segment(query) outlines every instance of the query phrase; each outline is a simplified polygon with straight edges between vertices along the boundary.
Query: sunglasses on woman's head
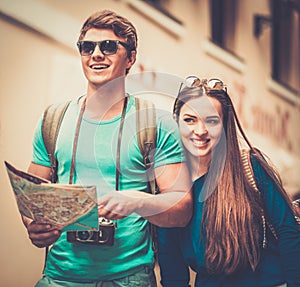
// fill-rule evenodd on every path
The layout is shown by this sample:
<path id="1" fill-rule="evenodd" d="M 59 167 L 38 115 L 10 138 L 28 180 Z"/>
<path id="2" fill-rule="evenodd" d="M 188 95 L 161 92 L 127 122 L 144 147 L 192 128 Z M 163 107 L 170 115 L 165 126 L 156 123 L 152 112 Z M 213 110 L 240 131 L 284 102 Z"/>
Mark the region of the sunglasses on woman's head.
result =
<path id="1" fill-rule="evenodd" d="M 178 94 L 175 101 L 173 108 L 173 114 L 175 114 L 175 108 L 179 99 L 178 98 L 180 94 L 180 93 L 184 87 L 191 88 L 191 89 L 205 85 L 209 88 L 210 91 L 225 91 L 227 94 L 227 88 L 224 83 L 220 79 L 214 78 L 207 80 L 202 80 L 199 78 L 195 76 L 188 76 L 185 80 L 181 82 L 181 84 L 179 88 Z"/>
<path id="2" fill-rule="evenodd" d="M 207 80 L 200 80 L 198 77 L 194 76 L 188 76 L 181 84 L 179 91 L 180 92 L 184 84 L 185 87 L 192 88 L 198 87 L 204 84 L 206 84 L 208 88 L 212 89 L 213 90 L 222 90 L 226 92 L 227 92 L 227 88 L 224 84 L 220 79 L 214 78 Z"/>
<path id="3" fill-rule="evenodd" d="M 128 52 L 130 49 L 129 45 L 124 42 L 117 40 L 105 40 L 103 41 L 96 42 L 92 41 L 81 41 L 77 42 L 77 45 L 81 56 L 88 56 L 92 55 L 97 45 L 102 53 L 105 55 L 112 55 L 116 53 L 118 49 L 119 44 L 123 46 Z"/>

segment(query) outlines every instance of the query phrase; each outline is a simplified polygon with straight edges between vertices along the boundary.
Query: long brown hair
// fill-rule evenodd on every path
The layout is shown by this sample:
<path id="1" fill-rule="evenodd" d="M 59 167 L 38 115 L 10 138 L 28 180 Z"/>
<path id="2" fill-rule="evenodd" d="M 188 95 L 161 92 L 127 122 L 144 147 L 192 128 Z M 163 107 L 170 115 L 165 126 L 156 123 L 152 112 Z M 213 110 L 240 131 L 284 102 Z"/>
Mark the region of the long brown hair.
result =
<path id="1" fill-rule="evenodd" d="M 249 184 L 243 168 L 240 149 L 240 138 L 244 139 L 250 149 L 252 154 L 257 158 L 289 203 L 288 198 L 282 187 L 278 174 L 271 165 L 267 162 L 258 149 L 252 147 L 242 128 L 237 116 L 232 102 L 226 90 L 219 90 L 211 89 L 206 86 L 204 81 L 200 86 L 190 88 L 186 87 L 180 91 L 174 106 L 174 117 L 178 120 L 181 108 L 187 101 L 205 95 L 216 99 L 221 103 L 223 116 L 223 124 L 224 134 L 215 149 L 213 158 L 208 171 L 203 188 L 204 193 L 208 195 L 205 198 L 201 228 L 201 235 L 205 235 L 205 261 L 207 269 L 212 273 L 222 273 L 231 274 L 249 265 L 254 271 L 260 260 L 261 237 L 262 227 L 262 211 L 263 205 L 259 195 Z"/>

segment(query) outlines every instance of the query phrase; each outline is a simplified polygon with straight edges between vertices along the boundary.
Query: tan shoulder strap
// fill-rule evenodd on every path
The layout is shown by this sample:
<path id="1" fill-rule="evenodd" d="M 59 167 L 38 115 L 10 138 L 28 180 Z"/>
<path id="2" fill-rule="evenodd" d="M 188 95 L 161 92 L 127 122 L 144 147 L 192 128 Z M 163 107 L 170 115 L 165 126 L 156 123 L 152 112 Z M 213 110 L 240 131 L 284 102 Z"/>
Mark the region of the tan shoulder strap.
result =
<path id="1" fill-rule="evenodd" d="M 52 167 L 52 181 L 55 182 L 57 181 L 57 173 L 56 175 L 57 167 L 57 162 L 54 155 L 56 144 L 56 142 L 60 126 L 65 113 L 71 101 L 69 101 L 65 103 L 53 104 L 48 106 L 44 112 L 42 126 L 42 134 L 44 142 Z"/>
<path id="2" fill-rule="evenodd" d="M 155 106 L 152 102 L 139 98 L 135 98 L 137 114 L 136 117 L 137 135 L 139 147 L 147 170 L 148 183 L 152 193 L 155 194 L 156 190 L 154 170 L 154 154 L 156 146 L 156 113 Z"/>
<path id="3" fill-rule="evenodd" d="M 42 135 L 43 139 L 49 158 L 51 162 L 51 181 L 56 183 L 57 179 L 57 162 L 54 155 L 56 144 L 56 142 L 60 126 L 65 113 L 71 101 L 65 103 L 53 104 L 48 106 L 44 112 L 42 124 Z M 49 247 L 45 247 L 45 253 L 44 270 L 46 266 L 46 262 L 48 254 Z"/>
<path id="4" fill-rule="evenodd" d="M 156 145 L 157 132 L 156 127 L 156 113 L 155 106 L 152 102 L 139 98 L 135 98 L 136 104 L 136 121 L 137 135 L 139 147 L 141 152 L 146 169 L 148 183 L 148 187 L 152 194 L 156 194 L 157 192 L 155 177 L 154 168 L 154 156 Z M 156 260 L 158 248 L 157 243 L 157 234 L 155 225 L 150 224 L 150 232 L 152 237 L 153 245 L 153 249 Z"/>
<path id="5" fill-rule="evenodd" d="M 247 178 L 249 183 L 254 190 L 258 192 L 259 192 L 255 179 L 254 174 L 251 163 L 250 158 L 250 151 L 245 149 L 241 151 L 241 157 L 245 174 Z"/>

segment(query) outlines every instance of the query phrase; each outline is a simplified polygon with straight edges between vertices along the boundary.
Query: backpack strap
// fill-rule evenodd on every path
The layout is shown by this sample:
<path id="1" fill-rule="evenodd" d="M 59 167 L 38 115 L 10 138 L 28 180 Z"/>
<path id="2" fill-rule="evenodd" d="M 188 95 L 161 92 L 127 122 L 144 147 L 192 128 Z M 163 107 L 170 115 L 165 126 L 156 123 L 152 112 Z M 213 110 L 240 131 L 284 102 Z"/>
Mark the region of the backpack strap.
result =
<path id="1" fill-rule="evenodd" d="M 300 199 L 295 199 L 297 200 L 293 200 L 292 202 L 295 215 L 295 218 L 298 224 L 300 225 Z"/>
<path id="2" fill-rule="evenodd" d="M 250 159 L 250 150 L 246 150 L 244 148 L 241 152 L 241 158 L 245 174 L 250 185 L 256 192 L 260 192 L 257 186 L 254 173 L 253 170 Z M 261 214 L 263 226 L 263 248 L 267 248 L 267 226 L 268 226 L 272 233 L 275 239 L 278 239 L 277 234 L 274 228 L 270 222 L 266 221 L 265 214 L 264 216 L 264 212 L 262 209 L 262 216 Z"/>
<path id="3" fill-rule="evenodd" d="M 51 163 L 51 181 L 56 183 L 57 179 L 57 161 L 54 155 L 56 144 L 57 137 L 59 132 L 60 126 L 65 113 L 71 101 L 67 101 L 69 102 L 63 103 L 53 104 L 47 107 L 44 112 L 42 124 L 42 135 L 45 146 Z"/>
<path id="4" fill-rule="evenodd" d="M 142 155 L 144 163 L 146 167 L 149 188 L 152 194 L 156 194 L 156 187 L 154 171 L 154 156 L 156 145 L 156 115 L 155 106 L 152 102 L 139 98 L 135 98 L 136 104 L 137 115 L 136 117 L 137 135 L 139 147 Z"/>
<path id="5" fill-rule="evenodd" d="M 42 126 L 42 135 L 43 139 L 51 164 L 51 181 L 55 183 L 57 180 L 57 161 L 54 155 L 56 144 L 57 137 L 58 135 L 62 120 L 67 109 L 71 101 L 67 101 L 66 103 L 60 103 L 51 105 L 46 108 L 43 115 Z M 43 271 L 45 270 L 47 257 L 48 257 L 49 247 L 45 247 L 45 257 Z"/>
<path id="6" fill-rule="evenodd" d="M 141 152 L 146 169 L 148 183 L 148 187 L 152 194 L 156 194 L 157 192 L 155 177 L 154 168 L 154 156 L 156 145 L 157 132 L 156 127 L 156 115 L 155 106 L 152 102 L 139 98 L 135 98 L 136 106 L 136 123 L 138 144 Z M 155 225 L 150 223 L 150 231 L 152 238 L 153 248 L 155 259 L 157 259 L 157 253 L 158 249 L 157 242 L 157 234 Z"/>

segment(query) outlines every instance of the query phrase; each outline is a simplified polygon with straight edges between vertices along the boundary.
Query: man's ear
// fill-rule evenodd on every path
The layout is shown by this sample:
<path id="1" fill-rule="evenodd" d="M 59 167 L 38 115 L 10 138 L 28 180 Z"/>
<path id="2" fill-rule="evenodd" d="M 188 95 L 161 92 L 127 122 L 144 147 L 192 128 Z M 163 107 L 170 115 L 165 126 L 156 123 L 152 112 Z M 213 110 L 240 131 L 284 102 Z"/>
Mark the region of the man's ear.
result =
<path id="1" fill-rule="evenodd" d="M 131 52 L 130 50 L 130 55 L 128 56 L 128 60 L 127 69 L 130 69 L 135 62 L 136 60 L 136 52 L 137 51 L 133 50 Z"/>

